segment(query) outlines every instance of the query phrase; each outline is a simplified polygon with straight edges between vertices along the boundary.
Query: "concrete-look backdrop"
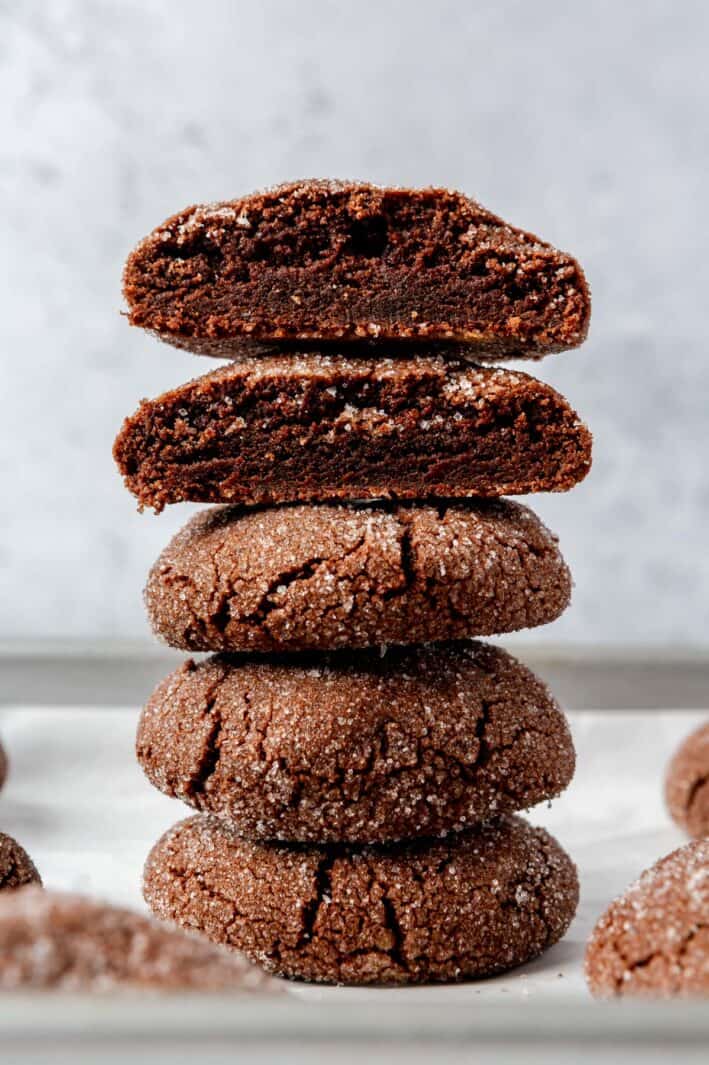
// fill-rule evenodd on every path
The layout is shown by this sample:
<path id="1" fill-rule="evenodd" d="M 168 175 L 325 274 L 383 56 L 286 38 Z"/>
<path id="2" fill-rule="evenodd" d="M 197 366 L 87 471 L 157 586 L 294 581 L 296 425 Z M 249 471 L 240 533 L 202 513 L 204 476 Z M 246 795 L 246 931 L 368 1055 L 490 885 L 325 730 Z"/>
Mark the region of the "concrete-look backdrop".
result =
<path id="1" fill-rule="evenodd" d="M 447 185 L 459 188 L 510 220 L 578 255 L 595 295 L 591 337 L 585 346 L 531 367 L 568 396 L 595 433 L 595 467 L 586 482 L 570 494 L 531 501 L 558 535 L 577 582 L 572 608 L 540 639 L 592 644 L 709 644 L 708 455 L 709 356 L 705 320 L 709 279 L 705 209 L 709 169 L 708 6 L 704 0 L 570 3 L 566 0 L 311 2 L 123 0 L 0 3 L 1 367 L 0 640 L 149 638 L 140 596 L 147 569 L 190 508 L 139 516 L 111 461 L 111 439 L 138 400 L 213 368 L 130 329 L 121 316 L 121 264 L 134 242 L 167 216 L 191 202 L 224 199 L 296 176 L 353 176 L 382 183 Z"/>

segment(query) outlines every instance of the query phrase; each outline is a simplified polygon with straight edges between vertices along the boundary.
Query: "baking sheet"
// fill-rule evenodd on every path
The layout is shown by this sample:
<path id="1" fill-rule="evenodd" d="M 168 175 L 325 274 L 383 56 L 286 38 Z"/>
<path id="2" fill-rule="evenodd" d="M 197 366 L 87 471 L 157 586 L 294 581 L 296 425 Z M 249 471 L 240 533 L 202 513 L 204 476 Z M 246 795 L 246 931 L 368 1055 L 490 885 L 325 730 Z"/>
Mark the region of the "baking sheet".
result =
<path id="1" fill-rule="evenodd" d="M 578 863 L 581 881 L 581 902 L 578 915 L 565 939 L 536 961 L 497 978 L 454 986 L 378 989 L 327 988 L 287 983 L 289 992 L 300 999 L 327 1002 L 457 1003 L 582 1001 L 588 998 L 582 976 L 583 945 L 598 914 L 641 870 L 684 840 L 672 826 L 662 804 L 662 779 L 666 761 L 680 739 L 708 715 L 700 711 L 580 711 L 569 715 L 578 755 L 576 778 L 565 794 L 550 805 L 533 809 L 529 819 L 548 827 Z M 14 707 L 0 712 L 0 735 L 10 758 L 10 777 L 0 797 L 0 829 L 16 837 L 31 854 L 47 886 L 90 893 L 119 903 L 145 909 L 140 892 L 141 867 L 151 846 L 167 827 L 190 812 L 183 804 L 162 795 L 149 786 L 135 761 L 133 747 L 138 708 L 115 709 Z"/>

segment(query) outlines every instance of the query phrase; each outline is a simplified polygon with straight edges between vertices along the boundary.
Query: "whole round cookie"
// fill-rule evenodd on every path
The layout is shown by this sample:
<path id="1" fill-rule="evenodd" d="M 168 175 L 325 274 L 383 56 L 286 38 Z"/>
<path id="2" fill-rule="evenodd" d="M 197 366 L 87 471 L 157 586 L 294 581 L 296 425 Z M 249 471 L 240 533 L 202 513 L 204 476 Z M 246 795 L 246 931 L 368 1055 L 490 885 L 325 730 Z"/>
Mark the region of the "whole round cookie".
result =
<path id="1" fill-rule="evenodd" d="M 122 987 L 152 988 L 169 990 L 246 991 L 269 989 L 277 985 L 241 956 L 133 912 L 78 895 L 50 892 L 34 887 L 27 887 L 0 897 L 0 990 L 112 991 Z"/>
<path id="2" fill-rule="evenodd" d="M 515 817 L 504 817 L 443 841 L 422 840 L 387 848 L 319 847 L 245 841 L 231 827 L 213 817 L 198 816 L 174 826 L 153 848 L 145 868 L 144 895 L 155 913 L 240 950 L 268 970 L 289 977 L 327 983 L 384 984 L 454 981 L 490 975 L 527 962 L 557 941 L 565 933 L 577 906 L 578 886 L 574 865 L 551 836 Z"/>
<path id="3" fill-rule="evenodd" d="M 40 876 L 32 861 L 24 849 L 12 837 L 0 832 L 0 891 L 17 888 L 23 885 L 34 883 L 41 883 Z"/>
<path id="4" fill-rule="evenodd" d="M 530 671 L 503 650 L 481 643 L 397 649 L 303 656 L 244 659 L 216 656 L 199 664 L 189 661 L 160 684 L 143 711 L 137 733 L 137 757 L 152 783 L 167 794 L 236 823 L 240 832 L 249 838 L 320 842 L 377 842 L 457 831 L 494 814 L 518 811 L 558 795 L 572 779 L 575 757 L 567 721 L 546 688 Z"/>
<path id="5" fill-rule="evenodd" d="M 145 600 L 154 632 L 171 645 L 193 651 L 280 651 L 420 643 L 508 632 L 551 622 L 568 606 L 572 580 L 554 537 L 527 507 L 506 501 L 458 503 L 297 506 L 250 510 L 222 507 L 199 512 L 167 547 L 150 572 Z"/>
<path id="6" fill-rule="evenodd" d="M 599 997 L 626 996 L 664 997 L 687 996 L 709 996 L 709 838 L 687 844 L 663 858 L 647 871 L 618 899 L 614 901 L 598 922 L 588 943 L 585 967 L 587 983 L 592 993 Z"/>
<path id="7" fill-rule="evenodd" d="M 677 750 L 668 767 L 665 782 L 665 793 L 667 806 L 674 821 L 691 836 L 699 838 L 709 835 L 709 720 L 688 736 Z"/>

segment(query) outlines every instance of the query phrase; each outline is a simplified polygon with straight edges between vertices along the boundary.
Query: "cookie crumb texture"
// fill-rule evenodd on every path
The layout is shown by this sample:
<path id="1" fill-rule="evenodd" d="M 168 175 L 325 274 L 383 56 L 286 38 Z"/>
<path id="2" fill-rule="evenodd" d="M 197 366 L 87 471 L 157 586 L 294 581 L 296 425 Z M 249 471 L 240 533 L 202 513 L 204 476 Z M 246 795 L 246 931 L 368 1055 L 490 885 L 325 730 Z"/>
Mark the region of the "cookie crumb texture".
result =
<path id="1" fill-rule="evenodd" d="M 577 261 L 530 234 L 512 227 L 461 193 L 443 189 L 398 189 L 335 181 L 302 181 L 225 203 L 192 207 L 167 220 L 136 247 L 125 266 L 124 289 L 132 324 L 152 330 L 162 339 L 201 354 L 232 357 L 257 342 L 361 341 L 371 338 L 388 341 L 457 344 L 478 355 L 535 357 L 577 346 L 586 336 L 590 312 L 589 290 Z"/>
<path id="2" fill-rule="evenodd" d="M 556 942 L 565 932 L 575 912 L 578 898 L 577 876 L 572 862 L 551 836 L 517 818 L 503 818 L 446 841 L 420 841 L 391 848 L 324 848 L 245 841 L 219 820 L 202 816 L 178 824 L 159 841 L 146 861 L 144 895 L 155 913 L 238 949 L 273 973 L 309 981 L 350 984 L 392 984 L 452 981 L 491 975 L 528 961 Z"/>
<path id="3" fill-rule="evenodd" d="M 665 784 L 665 792 L 667 807 L 675 823 L 693 837 L 700 838 L 709 835 L 709 720 L 688 736 L 678 749 L 668 767 Z"/>
<path id="4" fill-rule="evenodd" d="M 589 941 L 586 956 L 586 977 L 591 992 L 597 997 L 636 996 L 667 998 L 680 996 L 709 998 L 709 838 L 690 843 L 666 856 L 648 870 L 618 899 L 613 903 L 599 921 Z"/>
<path id="5" fill-rule="evenodd" d="M 166 504 L 184 501 L 251 504 L 373 498 L 480 497 L 568 490 L 585 477 L 591 464 L 591 435 L 566 400 L 549 386 L 523 373 L 448 362 L 438 357 L 369 360 L 307 355 L 298 357 L 270 356 L 233 363 L 144 403 L 124 424 L 114 444 L 114 457 L 128 487 L 143 506 L 161 510 Z"/>
<path id="6" fill-rule="evenodd" d="M 168 546 L 152 569 L 146 589 L 146 604 L 153 631 L 169 645 L 192 651 L 287 651 L 433 642 L 514 631 L 551 622 L 561 614 L 570 600 L 571 579 L 555 538 L 529 509 L 509 501 L 439 505 L 297 506 L 268 509 L 211 508 L 196 515 Z"/>
<path id="7" fill-rule="evenodd" d="M 41 883 L 40 876 L 32 861 L 22 846 L 10 836 L 0 832 L 0 893 L 8 889 L 15 889 L 27 884 L 36 883 Z"/>
<path id="8" fill-rule="evenodd" d="M 174 928 L 165 927 L 141 915 L 84 897 L 27 887 L 0 897 L 0 990 L 47 990 L 108 992 L 123 988 L 148 988 L 168 990 L 255 991 L 273 990 L 277 985 L 241 956 Z"/>
<path id="9" fill-rule="evenodd" d="M 242 661 L 219 656 L 195 665 L 191 660 L 161 683 L 143 711 L 137 734 L 137 757 L 152 784 L 167 794 L 234 822 L 243 835 L 256 839 L 376 842 L 456 831 L 494 814 L 518 811 L 560 794 L 571 780 L 576 759 L 566 719 L 544 685 L 532 673 L 504 651 L 479 643 L 457 647 L 415 648 L 324 656 Z"/>

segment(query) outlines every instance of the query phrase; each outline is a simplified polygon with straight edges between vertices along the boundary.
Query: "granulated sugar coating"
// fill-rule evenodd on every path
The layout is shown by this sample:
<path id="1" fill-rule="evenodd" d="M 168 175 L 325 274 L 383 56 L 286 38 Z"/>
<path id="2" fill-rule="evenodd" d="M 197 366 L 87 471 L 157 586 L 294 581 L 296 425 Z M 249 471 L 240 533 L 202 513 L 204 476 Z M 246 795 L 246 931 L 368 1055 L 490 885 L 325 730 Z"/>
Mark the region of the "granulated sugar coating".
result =
<path id="1" fill-rule="evenodd" d="M 709 838 L 685 845 L 659 861 L 609 907 L 598 923 L 589 941 L 586 956 L 586 977 L 591 992 L 598 997 L 625 996 L 666 997 L 685 996 L 709 996 Z"/>
<path id="2" fill-rule="evenodd" d="M 527 507 L 507 501 L 480 503 L 351 506 L 347 505 L 298 506 L 263 509 L 214 508 L 198 513 L 167 547 L 151 571 L 146 590 L 146 605 L 154 631 L 169 644 L 190 651 L 287 651 L 430 642 L 513 631 L 554 621 L 570 602 L 571 578 L 554 537 Z"/>
<path id="3" fill-rule="evenodd" d="M 225 203 L 192 207 L 167 220 L 138 246 L 125 264 L 124 287 L 132 324 L 152 330 L 163 340 L 202 354 L 232 356 L 254 348 L 256 342 L 300 343 L 377 341 L 435 343 L 479 356 L 535 358 L 581 344 L 587 331 L 591 299 L 579 263 L 530 234 L 510 226 L 472 200 L 452 190 L 378 188 L 369 184 L 313 180 L 292 183 Z"/>
<path id="4" fill-rule="evenodd" d="M 591 435 L 565 399 L 548 385 L 522 373 L 423 356 L 408 359 L 270 355 L 233 363 L 144 403 L 124 424 L 114 443 L 114 456 L 127 486 L 141 504 L 159 510 L 174 502 L 269 503 L 322 501 L 330 499 L 495 497 L 539 491 L 567 491 L 587 475 L 591 462 Z"/>
<path id="5" fill-rule="evenodd" d="M 40 876 L 32 861 L 22 846 L 10 836 L 0 832 L 0 893 L 8 889 L 15 889 L 27 884 L 40 883 Z"/>
<path id="6" fill-rule="evenodd" d="M 277 984 L 236 953 L 215 946 L 175 928 L 165 927 L 143 916 L 81 896 L 29 887 L 0 895 L 0 991 L 47 990 L 109 992 L 124 988 L 135 988 L 178 991 L 182 990 L 258 992 L 279 990 Z"/>
<path id="7" fill-rule="evenodd" d="M 384 848 L 318 847 L 246 841 L 214 817 L 198 816 L 175 826 L 159 841 L 146 861 L 144 895 L 155 913 L 241 950 L 268 970 L 284 976 L 328 983 L 385 984 L 454 981 L 491 975 L 528 961 L 556 942 L 565 932 L 576 910 L 579 886 L 574 865 L 552 837 L 515 817 L 504 817 L 443 841 L 421 841 Z"/>
<path id="8" fill-rule="evenodd" d="M 460 830 L 495 813 L 518 811 L 557 795 L 570 783 L 574 768 L 574 751 L 566 720 L 543 684 L 525 667 L 497 647 L 474 644 L 354 653 L 273 659 L 241 660 L 218 656 L 197 665 L 190 661 L 160 684 L 142 714 L 137 737 L 137 756 L 152 784 L 198 808 L 233 820 L 241 834 L 257 839 L 376 842 Z"/>
<path id="9" fill-rule="evenodd" d="M 709 835 L 709 720 L 687 737 L 675 754 L 668 767 L 665 784 L 666 801 L 670 813 L 676 823 L 690 835 L 699 838 Z"/>

